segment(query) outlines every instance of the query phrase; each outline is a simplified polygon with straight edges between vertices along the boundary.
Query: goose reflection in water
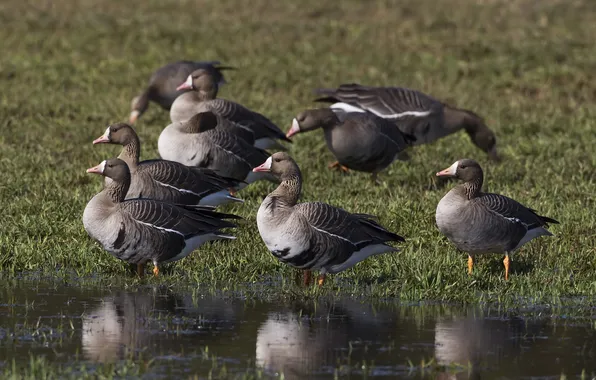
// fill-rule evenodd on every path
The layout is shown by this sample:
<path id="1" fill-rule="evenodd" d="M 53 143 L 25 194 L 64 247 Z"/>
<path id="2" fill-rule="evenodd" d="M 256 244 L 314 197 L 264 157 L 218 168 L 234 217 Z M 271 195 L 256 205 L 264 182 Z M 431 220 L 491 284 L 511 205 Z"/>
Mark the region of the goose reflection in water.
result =
<path id="1" fill-rule="evenodd" d="M 336 369 L 350 362 L 350 348 L 351 342 L 366 340 L 378 340 L 380 336 L 387 333 L 387 315 L 382 316 L 373 313 L 370 305 L 348 300 L 332 306 L 318 304 L 315 309 L 307 306 L 289 308 L 297 311 L 269 312 L 266 320 L 258 327 L 256 342 L 256 364 L 271 374 L 283 375 L 283 379 L 297 379 L 314 378 L 317 374 L 323 377 L 334 373 Z M 354 363 L 368 356 L 374 360 L 374 352 L 366 353 L 359 344 L 353 356 Z"/>
<path id="2" fill-rule="evenodd" d="M 185 343 L 192 346 L 191 341 L 199 336 L 204 339 L 205 344 L 217 340 L 218 334 L 233 328 L 235 316 L 239 311 L 237 305 L 220 299 L 207 297 L 198 300 L 187 294 L 183 296 L 155 288 L 153 292 L 123 292 L 116 295 L 102 298 L 96 307 L 84 315 L 82 323 L 82 346 L 85 357 L 89 360 L 99 362 L 107 362 L 121 359 L 129 355 L 134 355 L 147 349 L 168 352 L 176 352 L 181 344 Z M 181 330 L 183 333 L 173 340 L 167 336 L 179 334 Z"/>
<path id="3" fill-rule="evenodd" d="M 130 293 L 123 293 L 113 297 L 104 297 L 97 307 L 83 317 L 82 328 L 82 344 L 85 357 L 89 360 L 100 362 L 114 361 L 123 357 L 127 351 L 133 352 L 147 344 L 150 334 L 143 331 L 146 326 L 144 316 L 150 315 L 154 307 L 154 299 L 153 295 Z"/>
<path id="4" fill-rule="evenodd" d="M 442 318 L 437 321 L 435 327 L 435 356 L 438 364 L 451 368 L 438 376 L 439 379 L 480 379 L 482 373 L 491 377 L 509 361 L 511 357 L 517 357 L 521 352 L 524 339 L 531 339 L 538 334 L 543 326 L 542 322 L 535 322 L 529 323 L 521 318 L 511 317 L 491 318 L 479 312 L 472 310 L 463 316 Z"/>

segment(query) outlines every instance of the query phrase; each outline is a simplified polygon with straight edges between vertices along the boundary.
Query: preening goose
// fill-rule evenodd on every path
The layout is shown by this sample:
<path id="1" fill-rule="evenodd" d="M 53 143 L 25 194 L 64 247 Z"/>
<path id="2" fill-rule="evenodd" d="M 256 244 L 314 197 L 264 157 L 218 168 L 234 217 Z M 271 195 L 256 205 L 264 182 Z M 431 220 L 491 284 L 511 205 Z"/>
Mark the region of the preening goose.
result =
<path id="1" fill-rule="evenodd" d="M 233 223 L 223 219 L 240 218 L 234 215 L 215 212 L 214 208 L 206 206 L 183 206 L 150 199 L 125 199 L 130 183 L 130 172 L 125 162 L 117 158 L 104 161 L 95 167 L 88 169 L 87 172 L 98 174 L 111 178 L 112 182 L 90 200 L 83 213 L 83 224 L 88 234 L 102 245 L 104 249 L 116 257 L 129 263 L 137 265 L 140 274 L 145 263 L 151 261 L 154 265 L 154 274 L 158 276 L 160 264 L 182 259 L 209 240 L 234 239 L 236 237 L 222 233 L 221 229 L 235 227 Z"/>
<path id="2" fill-rule="evenodd" d="M 139 95 L 132 99 L 131 112 L 129 119 L 130 124 L 134 124 L 141 115 L 145 112 L 149 105 L 149 101 L 155 102 L 168 111 L 172 104 L 177 97 L 188 90 L 181 89 L 177 89 L 178 85 L 191 73 L 196 70 L 202 69 L 209 73 L 219 85 L 226 83 L 222 71 L 235 69 L 233 67 L 225 66 L 221 66 L 219 61 L 206 61 L 202 62 L 186 61 L 177 61 L 161 67 L 153 73 L 145 90 Z"/>
<path id="3" fill-rule="evenodd" d="M 257 213 L 257 223 L 260 234 L 267 248 L 281 261 L 294 267 L 306 270 L 305 275 L 309 274 L 311 269 L 320 270 L 318 284 L 322 285 L 327 273 L 334 274 L 347 269 L 370 256 L 388 252 L 394 252 L 399 250 L 385 243 L 391 242 L 404 241 L 402 237 L 387 230 L 374 220 L 372 216 L 364 214 L 353 214 L 339 208 L 324 203 L 316 202 L 297 203 L 301 191 L 302 181 L 300 169 L 293 159 L 285 152 L 278 152 L 269 157 L 264 163 L 252 170 L 256 172 L 270 172 L 281 181 L 280 185 L 264 199 Z"/>
<path id="4" fill-rule="evenodd" d="M 321 108 L 308 110 L 300 113 L 293 119 L 291 128 L 287 133 L 288 137 L 304 132 L 322 128 L 328 148 L 338 160 L 329 166 L 339 166 L 342 170 L 351 169 L 364 172 L 372 173 L 372 180 L 376 182 L 378 173 L 387 167 L 416 139 L 412 136 L 404 134 L 389 121 L 370 113 L 353 113 L 340 120 L 331 108 Z"/>
<path id="5" fill-rule="evenodd" d="M 316 93 L 324 96 L 315 101 L 335 103 L 330 106 L 342 119 L 346 114 L 368 112 L 394 122 L 402 132 L 412 135 L 416 137 L 415 145 L 429 143 L 463 129 L 467 132 L 473 143 L 488 154 L 490 159 L 498 161 L 500 159 L 497 153 L 495 134 L 486 125 L 483 119 L 474 112 L 449 106 L 425 94 L 411 89 L 396 87 L 373 87 L 356 84 L 343 84 L 335 89 L 317 89 Z"/>
<path id="6" fill-rule="evenodd" d="M 552 236 L 548 229 L 548 223 L 560 223 L 554 219 L 538 215 L 535 210 L 526 207 L 514 200 L 502 195 L 482 192 L 483 172 L 480 166 L 476 161 L 469 159 L 463 159 L 455 162 L 448 168 L 438 172 L 436 176 L 454 177 L 465 182 L 450 190 L 440 201 L 436 209 L 436 222 L 440 231 L 460 250 L 468 253 L 468 273 L 472 272 L 474 255 L 488 253 L 504 253 L 505 280 L 509 277 L 510 254 L 534 238 L 545 235 Z"/>
<path id="7" fill-rule="evenodd" d="M 252 173 L 251 170 L 269 157 L 269 153 L 251 145 L 238 136 L 223 129 L 217 128 L 218 118 L 213 112 L 202 112 L 195 115 L 185 122 L 175 122 L 166 127 L 159 136 L 158 143 L 159 154 L 164 159 L 179 162 L 185 165 L 210 169 L 223 176 L 247 182 L 238 186 L 240 188 L 255 181 L 263 179 L 272 179 L 272 176 L 265 173 Z"/>
<path id="8" fill-rule="evenodd" d="M 118 144 L 124 146 L 118 158 L 123 160 L 128 165 L 131 175 L 131 183 L 125 199 L 138 198 L 147 198 L 179 204 L 216 206 L 231 202 L 243 202 L 242 200 L 232 196 L 227 189 L 235 187 L 240 183 L 235 179 L 223 177 L 208 169 L 189 167 L 178 162 L 156 159 L 139 162 L 140 152 L 140 140 L 132 127 L 124 123 L 117 123 L 107 127 L 105 133 L 93 141 L 93 144 L 104 143 Z M 112 180 L 107 177 L 105 181 L 107 185 Z"/>
<path id="9" fill-rule="evenodd" d="M 170 117 L 172 122 L 186 121 L 197 113 L 209 111 L 221 116 L 229 120 L 243 125 L 254 133 L 255 146 L 262 149 L 286 149 L 277 140 L 291 142 L 279 128 L 266 117 L 239 104 L 225 99 L 217 98 L 218 86 L 212 75 L 204 70 L 197 70 L 188 76 L 187 80 L 177 87 L 181 90 L 195 90 L 186 93 L 176 99 L 170 110 Z"/>

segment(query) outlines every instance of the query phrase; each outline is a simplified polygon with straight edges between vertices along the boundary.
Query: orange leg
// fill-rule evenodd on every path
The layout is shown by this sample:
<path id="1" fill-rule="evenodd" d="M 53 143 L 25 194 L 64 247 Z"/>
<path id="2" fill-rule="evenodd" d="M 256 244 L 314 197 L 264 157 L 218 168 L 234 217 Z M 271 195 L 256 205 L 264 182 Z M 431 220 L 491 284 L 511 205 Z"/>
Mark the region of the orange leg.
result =
<path id="1" fill-rule="evenodd" d="M 503 263 L 505 268 L 505 280 L 508 280 L 509 274 L 510 264 L 510 260 L 509 255 L 510 254 L 506 253 Z"/>
<path id="2" fill-rule="evenodd" d="M 473 270 L 474 259 L 473 256 L 469 255 L 468 256 L 468 261 L 467 266 L 468 264 L 468 274 L 471 275 Z"/>
<path id="3" fill-rule="evenodd" d="M 159 270 L 158 266 L 156 264 L 153 269 L 154 276 L 157 277 L 158 277 L 160 271 Z"/>
<path id="4" fill-rule="evenodd" d="M 317 283 L 319 287 L 322 287 L 324 285 L 326 277 L 326 274 L 322 274 L 318 276 Z"/>
<path id="5" fill-rule="evenodd" d="M 348 167 L 342 165 L 337 161 L 336 161 L 332 163 L 327 167 L 332 168 L 337 168 L 341 171 L 345 173 L 349 172 L 349 168 L 346 168 Z"/>
<path id="6" fill-rule="evenodd" d="M 233 188 L 229 188 L 228 190 L 231 196 L 235 197 L 237 193 L 235 189 Z"/>

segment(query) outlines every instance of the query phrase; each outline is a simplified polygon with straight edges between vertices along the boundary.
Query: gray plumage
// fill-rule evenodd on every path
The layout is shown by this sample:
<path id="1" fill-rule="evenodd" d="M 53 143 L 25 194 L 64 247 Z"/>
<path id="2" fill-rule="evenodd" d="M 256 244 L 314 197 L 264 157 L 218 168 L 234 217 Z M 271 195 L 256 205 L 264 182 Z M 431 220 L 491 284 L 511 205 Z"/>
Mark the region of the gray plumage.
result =
<path id="1" fill-rule="evenodd" d="M 172 123 L 163 130 L 158 140 L 158 149 L 161 157 L 168 160 L 179 162 L 185 165 L 210 169 L 222 176 L 251 183 L 257 180 L 271 178 L 267 175 L 251 174 L 251 169 L 257 166 L 269 157 L 268 153 L 251 145 L 238 136 L 223 129 L 217 128 L 218 118 L 211 112 L 195 114 L 189 121 Z"/>
<path id="2" fill-rule="evenodd" d="M 96 240 L 109 252 L 116 257 L 133 264 L 142 264 L 150 260 L 157 268 L 158 264 L 182 259 L 207 241 L 225 239 L 234 239 L 234 237 L 222 233 L 221 229 L 235 227 L 234 223 L 224 220 L 230 218 L 239 218 L 234 215 L 215 212 L 212 207 L 202 206 L 182 206 L 150 199 L 124 199 L 130 184 L 130 173 L 125 162 L 119 159 L 110 159 L 87 171 L 110 177 L 113 181 L 87 203 L 83 216 L 83 224 L 89 235 Z"/>
<path id="3" fill-rule="evenodd" d="M 380 172 L 390 165 L 416 138 L 403 133 L 388 121 L 369 113 L 352 113 L 340 121 L 336 114 L 329 108 L 324 108 L 304 111 L 294 119 L 289 135 L 296 133 L 322 128 L 324 132 L 325 139 L 328 147 L 340 164 L 350 169 L 371 173 L 376 177 L 376 173 Z"/>
<path id="4" fill-rule="evenodd" d="M 297 203 L 301 190 L 301 176 L 299 168 L 289 155 L 281 151 L 271 156 L 265 163 L 253 170 L 257 171 L 268 170 L 282 181 L 277 189 L 267 196 L 260 206 L 257 216 L 257 223 L 260 234 L 267 247 L 280 261 L 300 269 L 319 269 L 322 274 L 339 272 L 349 268 L 372 255 L 398 250 L 386 244 L 392 241 L 405 241 L 402 237 L 387 230 L 374 220 L 372 216 L 364 214 L 352 214 L 342 209 L 318 202 Z"/>
<path id="5" fill-rule="evenodd" d="M 125 199 L 138 198 L 149 198 L 179 204 L 216 206 L 230 202 L 241 202 L 243 201 L 230 195 L 228 189 L 236 187 L 239 181 L 232 178 L 223 177 L 208 169 L 189 167 L 178 162 L 156 159 L 139 162 L 140 152 L 140 140 L 132 127 L 124 123 L 116 123 L 108 127 L 103 135 L 94 141 L 94 143 L 110 143 L 123 145 L 123 149 L 118 157 L 127 163 L 131 174 L 131 183 Z M 109 184 L 112 180 L 106 177 L 104 183 Z"/>
<path id="6" fill-rule="evenodd" d="M 203 70 L 197 70 L 190 75 L 188 79 L 181 87 L 195 90 L 184 94 L 176 99 L 170 110 L 170 117 L 172 122 L 182 122 L 188 120 L 194 115 L 201 112 L 211 112 L 231 121 L 242 125 L 254 132 L 255 146 L 264 149 L 275 148 L 284 149 L 276 140 L 290 141 L 285 135 L 273 122 L 261 114 L 229 100 L 217 98 L 218 86 L 213 77 Z"/>
<path id="7" fill-rule="evenodd" d="M 496 139 L 494 134 L 485 124 L 483 119 L 473 112 L 449 106 L 430 96 L 415 90 L 398 87 L 371 87 L 352 83 L 340 85 L 337 89 L 316 89 L 316 93 L 323 96 L 315 101 L 335 103 L 330 107 L 342 118 L 352 113 L 368 112 L 392 121 L 401 131 L 416 138 L 415 145 L 430 143 L 434 141 L 463 129 L 467 132 L 474 144 L 487 153 L 491 159 L 499 160 L 496 148 Z"/>
<path id="8" fill-rule="evenodd" d="M 556 220 L 537 214 L 535 210 L 526 207 L 514 200 L 502 195 L 482 192 L 483 174 L 481 167 L 475 160 L 463 159 L 454 163 L 451 167 L 439 172 L 436 176 L 450 176 L 460 179 L 465 182 L 455 187 L 444 196 L 439 203 L 436 210 L 436 222 L 439 229 L 457 248 L 468 253 L 472 258 L 474 254 L 495 253 L 502 253 L 509 254 L 518 249 L 524 244 L 537 237 L 547 235 L 552 235 L 547 229 L 549 223 L 559 224 Z"/>
<path id="9" fill-rule="evenodd" d="M 196 70 L 201 69 L 209 73 L 220 86 L 226 83 L 222 71 L 234 69 L 233 67 L 225 66 L 221 66 L 220 61 L 194 61 L 182 60 L 165 65 L 157 69 L 151 76 L 147 86 L 141 94 L 133 99 L 131 109 L 131 117 L 130 122 L 133 123 L 146 111 L 150 101 L 158 104 L 164 109 L 169 110 L 172 104 L 177 97 L 189 90 L 177 90 L 177 86 L 188 77 L 189 74 Z"/>

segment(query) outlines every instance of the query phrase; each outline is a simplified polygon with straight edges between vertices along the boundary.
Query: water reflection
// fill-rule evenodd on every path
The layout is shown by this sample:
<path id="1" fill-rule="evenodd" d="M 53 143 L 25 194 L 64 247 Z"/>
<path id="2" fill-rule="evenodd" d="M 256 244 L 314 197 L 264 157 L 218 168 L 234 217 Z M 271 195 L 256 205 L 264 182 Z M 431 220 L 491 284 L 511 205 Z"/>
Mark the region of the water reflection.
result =
<path id="1" fill-rule="evenodd" d="M 228 376 L 241 375 L 261 367 L 269 375 L 283 375 L 285 379 L 327 379 L 339 376 L 391 378 L 405 377 L 455 379 L 533 376 L 544 377 L 577 376 L 584 370 L 589 375 L 596 370 L 596 332 L 591 321 L 576 321 L 554 317 L 529 318 L 497 310 L 444 305 L 422 306 L 385 302 L 372 304 L 351 299 L 283 302 L 248 301 L 229 295 L 224 296 L 199 291 L 175 292 L 165 287 L 144 287 L 131 291 L 113 291 L 58 284 L 17 282 L 0 284 L 0 299 L 11 301 L 0 305 L 0 337 L 11 337 L 11 342 L 0 338 L 0 345 L 9 349 L 0 350 L 0 367 L 13 361 L 28 363 L 30 355 L 42 355 L 54 362 L 72 363 L 80 352 L 89 365 L 130 359 L 152 360 L 151 378 L 186 378 L 195 374 L 202 378 L 218 372 L 224 367 Z M 420 362 L 430 363 L 432 358 L 437 365 L 421 368 Z"/>

